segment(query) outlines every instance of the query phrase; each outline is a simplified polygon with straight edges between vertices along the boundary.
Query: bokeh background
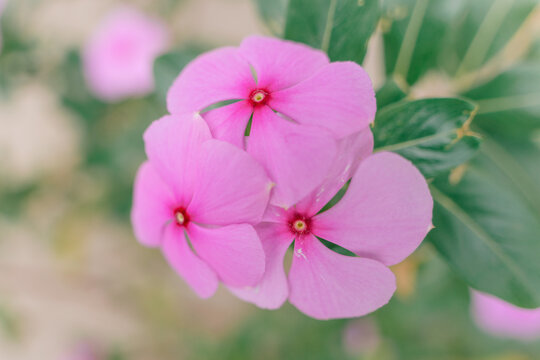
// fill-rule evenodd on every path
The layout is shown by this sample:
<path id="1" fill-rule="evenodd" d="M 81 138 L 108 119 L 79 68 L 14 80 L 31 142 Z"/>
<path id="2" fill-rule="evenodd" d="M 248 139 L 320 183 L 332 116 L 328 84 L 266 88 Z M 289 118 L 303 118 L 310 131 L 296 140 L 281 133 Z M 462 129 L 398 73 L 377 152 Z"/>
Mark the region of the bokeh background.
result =
<path id="1" fill-rule="evenodd" d="M 143 1 L 89 0 L 10 0 L 0 18 L 3 45 L 0 55 L 0 360 L 50 360 L 287 359 L 475 359 L 505 360 L 540 359 L 540 343 L 495 338 L 479 330 L 470 317 L 469 288 L 441 260 L 430 244 L 424 244 L 411 258 L 393 268 L 398 280 L 398 291 L 389 305 L 366 317 L 352 320 L 319 321 L 308 318 L 288 304 L 278 311 L 264 311 L 237 299 L 222 288 L 212 299 L 201 301 L 167 265 L 158 250 L 143 248 L 134 240 L 129 221 L 133 175 L 144 157 L 141 135 L 150 122 L 166 113 L 162 92 L 156 91 L 144 96 L 108 103 L 98 99 L 88 88 L 83 75 L 81 51 L 108 13 L 125 4 L 164 22 L 171 38 L 168 52 L 180 48 L 207 49 L 222 45 L 236 45 L 249 33 L 271 34 L 271 30 L 259 18 L 255 3 L 249 0 L 161 0 Z M 447 77 L 430 73 L 410 91 L 416 98 L 456 94 Z M 377 87 L 384 83 L 381 34 L 385 29 L 384 20 L 370 44 L 365 65 Z M 514 52 L 527 53 L 519 45 L 528 46 L 538 38 L 540 19 L 537 10 L 524 28 L 523 43 L 518 41 Z M 386 14 L 388 18 L 403 16 L 398 12 Z"/>

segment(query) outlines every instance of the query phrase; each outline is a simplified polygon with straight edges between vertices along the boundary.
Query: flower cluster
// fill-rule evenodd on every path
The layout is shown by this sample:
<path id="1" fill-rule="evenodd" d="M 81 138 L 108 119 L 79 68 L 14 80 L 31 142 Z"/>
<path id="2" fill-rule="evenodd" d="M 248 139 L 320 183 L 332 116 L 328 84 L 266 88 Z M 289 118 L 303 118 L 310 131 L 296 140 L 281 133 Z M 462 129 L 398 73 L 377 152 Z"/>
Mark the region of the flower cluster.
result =
<path id="1" fill-rule="evenodd" d="M 324 53 L 301 44 L 253 35 L 237 47 L 221 48 L 199 56 L 181 72 L 167 95 L 169 115 L 153 123 L 144 135 L 148 160 L 139 170 L 135 183 L 132 220 L 136 236 L 144 245 L 160 247 L 169 263 L 202 298 L 211 296 L 221 281 L 238 297 L 269 309 L 279 308 L 287 299 L 306 315 L 321 319 L 361 316 L 375 310 L 388 302 L 395 290 L 395 277 L 388 267 L 401 261 L 416 249 L 431 227 L 432 201 L 425 179 L 410 162 L 392 153 L 373 153 L 373 140 L 369 125 L 373 122 L 376 110 L 375 96 L 369 77 L 361 67 L 351 62 L 330 62 Z M 284 269 L 285 253 L 294 242 L 292 262 L 287 275 Z M 346 190 L 344 195 L 333 207 L 325 206 L 331 199 L 334 204 L 340 191 Z M 347 255 L 334 251 L 331 246 L 349 251 Z"/>

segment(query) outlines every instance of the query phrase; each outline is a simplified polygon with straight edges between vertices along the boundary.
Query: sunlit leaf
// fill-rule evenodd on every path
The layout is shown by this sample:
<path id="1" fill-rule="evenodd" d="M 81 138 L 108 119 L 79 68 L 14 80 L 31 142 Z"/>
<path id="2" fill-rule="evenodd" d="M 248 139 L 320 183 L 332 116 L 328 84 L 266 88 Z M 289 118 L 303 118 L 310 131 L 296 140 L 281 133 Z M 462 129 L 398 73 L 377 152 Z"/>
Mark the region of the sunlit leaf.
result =
<path id="1" fill-rule="evenodd" d="M 490 293 L 522 307 L 540 307 L 540 262 L 537 257 L 540 252 L 540 212 L 533 208 L 511 176 L 501 166 L 499 160 L 483 153 L 465 173 L 462 179 L 455 185 L 443 178 L 436 179 L 431 185 L 431 191 L 435 201 L 434 217 L 433 221 L 435 229 L 427 236 L 455 271 L 468 281 L 471 286 L 479 290 Z"/>
<path id="2" fill-rule="evenodd" d="M 399 103 L 387 107 L 378 112 L 373 130 L 375 139 L 375 151 L 393 151 L 412 161 L 426 177 L 434 176 L 453 168 L 469 160 L 475 153 L 479 145 L 479 138 L 470 132 L 469 128 L 475 109 L 474 105 L 463 100 L 450 99 L 426 99 Z"/>
<path id="3" fill-rule="evenodd" d="M 350 60 L 361 64 L 366 52 L 368 41 L 374 31 L 379 18 L 379 6 L 377 0 L 290 0 L 288 7 L 284 38 L 305 43 L 313 47 L 321 49 L 327 52 L 331 60 L 335 61 Z"/>
<path id="4" fill-rule="evenodd" d="M 531 62 L 516 66 L 506 71 L 485 84 L 480 85 L 463 95 L 474 100 L 479 106 L 479 114 L 475 124 L 481 127 L 486 133 L 491 134 L 497 133 L 502 135 L 520 138 L 529 134 L 535 129 L 540 129 L 540 62 Z"/>
<path id="5" fill-rule="evenodd" d="M 401 78 L 411 85 L 430 70 L 440 70 L 452 75 L 461 76 L 477 69 L 485 64 L 504 48 L 527 20 L 531 12 L 537 4 L 536 0 L 457 0 L 453 1 L 441 0 L 383 0 L 383 27 L 385 47 L 385 55 L 387 74 Z"/>

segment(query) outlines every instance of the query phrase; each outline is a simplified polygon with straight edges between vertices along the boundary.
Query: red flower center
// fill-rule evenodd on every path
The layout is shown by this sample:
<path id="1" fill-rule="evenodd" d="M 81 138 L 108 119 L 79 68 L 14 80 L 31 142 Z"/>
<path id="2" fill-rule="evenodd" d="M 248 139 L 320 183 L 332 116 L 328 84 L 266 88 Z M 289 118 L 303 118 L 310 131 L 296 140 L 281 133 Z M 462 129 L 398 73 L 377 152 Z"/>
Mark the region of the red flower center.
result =
<path id="1" fill-rule="evenodd" d="M 266 90 L 262 89 L 256 89 L 251 92 L 251 93 L 249 97 L 249 100 L 253 106 L 258 106 L 266 104 L 270 96 L 270 95 Z"/>
<path id="2" fill-rule="evenodd" d="M 289 222 L 289 226 L 292 232 L 297 235 L 302 235 L 310 233 L 311 223 L 311 218 L 304 216 L 300 214 L 295 214 L 291 219 Z"/>
<path id="3" fill-rule="evenodd" d="M 185 227 L 189 222 L 189 217 L 184 208 L 179 208 L 174 209 L 174 220 L 177 225 Z"/>

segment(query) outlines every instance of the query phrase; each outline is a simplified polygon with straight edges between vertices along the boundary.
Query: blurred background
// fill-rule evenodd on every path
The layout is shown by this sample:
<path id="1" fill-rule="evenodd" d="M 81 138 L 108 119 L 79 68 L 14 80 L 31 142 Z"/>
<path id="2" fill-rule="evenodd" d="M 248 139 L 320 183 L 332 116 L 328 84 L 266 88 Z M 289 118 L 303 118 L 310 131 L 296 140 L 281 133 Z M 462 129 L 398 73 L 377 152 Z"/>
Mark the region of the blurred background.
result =
<path id="1" fill-rule="evenodd" d="M 222 287 L 212 299 L 201 301 L 167 265 L 158 250 L 141 247 L 132 235 L 129 217 L 134 171 L 144 159 L 142 133 L 149 123 L 165 114 L 164 87 L 146 83 L 153 61 L 160 55 L 180 48 L 195 52 L 223 45 L 236 45 L 249 33 L 271 34 L 273 22 L 264 25 L 252 0 L 159 0 L 147 1 L 81 0 L 0 0 L 1 47 L 0 54 L 0 360 L 49 360 L 288 359 L 466 359 L 518 360 L 540 358 L 540 342 L 495 338 L 479 329 L 471 317 L 469 288 L 450 269 L 427 242 L 413 256 L 393 268 L 398 280 L 398 290 L 390 304 L 369 316 L 355 320 L 317 321 L 306 317 L 288 304 L 278 311 L 265 311 L 236 299 Z M 148 25 L 148 35 L 158 46 L 147 49 L 128 44 L 125 51 L 107 47 L 107 33 L 115 33 L 116 15 L 127 7 L 141 28 Z M 116 93 L 108 94 L 100 90 L 108 75 L 99 69 L 108 61 L 116 62 L 118 74 L 126 65 L 111 54 L 117 51 L 121 60 L 138 51 L 145 60 L 140 66 L 141 79 L 117 77 L 117 81 L 140 81 L 140 90 L 133 94 L 120 87 Z M 387 30 L 388 22 L 406 16 L 409 7 L 388 8 L 370 45 L 365 64 L 377 88 L 384 83 L 383 33 Z M 540 22 L 537 10 L 528 14 L 520 29 L 512 29 L 507 38 L 520 34 L 505 61 L 515 62 L 517 55 L 539 60 L 539 47 L 534 48 Z M 462 91 L 446 76 L 436 72 L 422 73 L 411 92 L 415 97 L 454 95 Z M 175 74 L 171 74 L 156 73 L 157 81 L 171 81 Z M 103 78 L 101 85 L 88 81 L 90 75 Z M 527 100 L 538 104 L 537 96 Z M 158 61 L 169 61 L 166 55 Z"/>

